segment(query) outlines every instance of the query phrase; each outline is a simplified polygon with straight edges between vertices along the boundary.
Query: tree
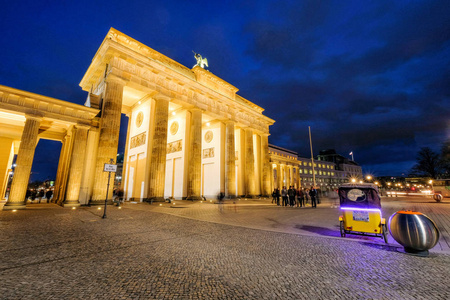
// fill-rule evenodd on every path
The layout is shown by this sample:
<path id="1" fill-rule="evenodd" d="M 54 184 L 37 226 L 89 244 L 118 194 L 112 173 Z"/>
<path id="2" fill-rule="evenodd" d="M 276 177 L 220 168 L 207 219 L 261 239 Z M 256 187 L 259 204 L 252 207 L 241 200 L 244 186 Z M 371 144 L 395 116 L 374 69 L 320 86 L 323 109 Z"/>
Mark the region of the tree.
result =
<path id="1" fill-rule="evenodd" d="M 442 175 L 446 178 L 449 178 L 450 176 L 450 140 L 447 140 L 447 141 L 443 143 L 441 150 L 441 163 L 444 170 L 444 174 Z"/>
<path id="2" fill-rule="evenodd" d="M 442 166 L 442 162 L 438 154 L 428 147 L 422 147 L 418 153 L 416 159 L 417 162 L 412 169 L 412 173 L 421 176 L 426 177 L 430 177 L 434 179 L 438 177 L 441 172 L 443 168 Z"/>

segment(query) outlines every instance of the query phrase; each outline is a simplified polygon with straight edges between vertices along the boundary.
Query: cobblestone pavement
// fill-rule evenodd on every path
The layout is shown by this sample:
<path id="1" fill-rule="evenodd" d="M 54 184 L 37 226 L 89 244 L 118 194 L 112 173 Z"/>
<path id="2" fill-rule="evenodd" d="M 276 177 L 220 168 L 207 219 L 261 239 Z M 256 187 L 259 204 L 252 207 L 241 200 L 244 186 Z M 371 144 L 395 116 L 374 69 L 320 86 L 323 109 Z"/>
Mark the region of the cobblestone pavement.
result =
<path id="1" fill-rule="evenodd" d="M 34 204 L 24 211 L 0 211 L 0 274 L 2 299 L 342 299 L 449 299 L 450 256 L 444 251 L 432 251 L 430 257 L 424 258 L 399 253 L 394 243 L 386 245 L 375 239 L 360 238 L 344 239 L 335 237 L 338 211 L 328 202 L 323 202 L 317 209 L 307 208 L 303 209 L 275 207 L 268 200 L 241 202 L 237 204 L 185 203 L 185 201 L 162 205 L 128 204 L 121 209 L 108 206 L 107 219 L 101 219 L 102 211 L 92 207 L 65 209 L 52 204 Z M 385 210 L 396 210 L 403 200 L 397 199 L 384 204 Z M 443 204 L 439 209 L 445 216 L 442 220 L 448 220 L 448 207 Z M 416 205 L 428 208 L 433 205 L 418 201 Z M 238 224 L 228 225 L 233 220 Z"/>

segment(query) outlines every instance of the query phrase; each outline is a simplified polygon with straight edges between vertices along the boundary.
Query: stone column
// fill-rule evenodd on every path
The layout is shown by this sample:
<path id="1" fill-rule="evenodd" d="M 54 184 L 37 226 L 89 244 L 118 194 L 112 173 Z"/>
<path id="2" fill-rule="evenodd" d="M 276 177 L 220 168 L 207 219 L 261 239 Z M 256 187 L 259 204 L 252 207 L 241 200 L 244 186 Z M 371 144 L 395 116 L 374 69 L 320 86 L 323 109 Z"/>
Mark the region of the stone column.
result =
<path id="1" fill-rule="evenodd" d="M 106 80 L 106 83 L 101 116 L 98 151 L 95 171 L 93 192 L 90 204 L 93 205 L 99 205 L 104 204 L 107 192 L 108 172 L 103 171 L 105 163 L 110 163 L 111 158 L 115 164 L 117 156 L 118 143 L 120 127 L 120 123 L 124 81 L 111 74 L 109 74 Z M 112 193 L 114 182 L 114 177 L 113 177 L 108 193 L 108 197 L 112 199 Z"/>
<path id="2" fill-rule="evenodd" d="M 235 152 L 235 138 L 234 133 L 235 129 L 234 122 L 230 121 L 226 123 L 225 152 L 225 196 L 231 198 L 236 198 L 236 183 Z"/>
<path id="3" fill-rule="evenodd" d="M 281 166 L 278 162 L 277 164 L 277 188 L 281 190 L 283 185 L 283 181 L 282 170 Z"/>
<path id="4" fill-rule="evenodd" d="M 152 202 L 155 201 L 164 201 L 165 173 L 166 162 L 167 142 L 168 119 L 169 107 L 169 99 L 164 97 L 155 97 L 154 131 L 152 146 L 150 168 L 149 190 L 148 195 L 148 201 Z"/>
<path id="5" fill-rule="evenodd" d="M 62 205 L 65 195 L 69 170 L 70 160 L 71 155 L 73 146 L 73 137 L 74 127 L 69 132 L 64 138 L 64 153 L 62 153 L 63 157 L 62 158 L 61 171 L 57 188 L 57 194 L 53 196 L 52 202 L 59 204 L 57 205 Z M 55 189 L 56 191 L 56 186 Z"/>
<path id="6" fill-rule="evenodd" d="M 284 171 L 286 182 L 285 184 L 287 189 L 289 188 L 290 182 L 290 166 L 288 165 L 286 165 Z"/>
<path id="7" fill-rule="evenodd" d="M 268 143 L 268 136 L 269 135 L 265 134 L 261 136 L 261 145 L 262 159 L 261 157 L 262 163 L 262 195 L 266 197 L 270 197 L 272 191 L 271 190 L 271 170 L 269 150 Z"/>
<path id="8" fill-rule="evenodd" d="M 31 115 L 26 115 L 26 120 L 17 157 L 15 170 L 11 187 L 11 191 L 7 203 L 4 205 L 3 210 L 26 209 L 26 200 L 25 198 L 32 166 L 38 134 L 42 117 Z"/>
<path id="9" fill-rule="evenodd" d="M 65 207 L 73 207 L 80 206 L 79 198 L 82 176 L 83 175 L 85 158 L 87 137 L 89 126 L 77 125 L 75 132 L 74 143 L 71 157 L 66 195 L 63 205 Z"/>
<path id="10" fill-rule="evenodd" d="M 255 197 L 255 191 L 256 187 L 255 180 L 256 180 L 255 175 L 254 152 L 253 141 L 253 132 L 251 128 L 245 128 L 245 157 L 246 181 L 246 197 L 251 198 Z"/>
<path id="11" fill-rule="evenodd" d="M 201 174 L 202 152 L 202 111 L 198 109 L 191 110 L 191 115 L 189 147 L 189 162 L 188 179 L 187 196 L 187 200 L 201 200 Z"/>
<path id="12" fill-rule="evenodd" d="M 64 156 L 65 150 L 67 146 L 66 138 L 64 137 L 62 141 L 62 145 L 61 147 L 58 165 L 56 177 L 55 182 L 53 195 L 52 202 L 55 202 L 59 195 L 59 190 L 61 182 L 61 179 L 64 161 Z"/>
<path id="13" fill-rule="evenodd" d="M 0 137 L 0 200 L 4 199 L 9 178 L 11 170 L 11 167 L 14 155 L 14 140 L 10 138 Z"/>

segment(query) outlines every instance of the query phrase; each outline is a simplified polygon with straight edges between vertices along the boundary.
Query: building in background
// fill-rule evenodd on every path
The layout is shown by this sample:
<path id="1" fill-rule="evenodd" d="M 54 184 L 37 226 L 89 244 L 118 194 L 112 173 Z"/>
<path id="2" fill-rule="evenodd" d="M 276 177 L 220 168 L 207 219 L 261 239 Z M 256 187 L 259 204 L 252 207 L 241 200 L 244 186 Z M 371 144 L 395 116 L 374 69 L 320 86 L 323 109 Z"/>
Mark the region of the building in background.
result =
<path id="1" fill-rule="evenodd" d="M 328 191 L 336 189 L 340 184 L 349 182 L 352 178 L 358 181 L 363 180 L 362 169 L 356 162 L 347 159 L 341 155 L 336 154 L 335 150 L 331 150 L 321 151 L 319 156 L 314 161 L 314 171 L 313 168 L 313 162 L 311 158 L 299 157 L 296 152 L 273 145 L 269 145 L 270 160 L 272 167 L 272 184 L 273 188 L 280 188 L 284 186 L 294 185 L 297 189 L 300 186 L 308 188 L 314 185 L 314 180 L 313 171 L 315 176 L 316 187 L 322 191 Z"/>

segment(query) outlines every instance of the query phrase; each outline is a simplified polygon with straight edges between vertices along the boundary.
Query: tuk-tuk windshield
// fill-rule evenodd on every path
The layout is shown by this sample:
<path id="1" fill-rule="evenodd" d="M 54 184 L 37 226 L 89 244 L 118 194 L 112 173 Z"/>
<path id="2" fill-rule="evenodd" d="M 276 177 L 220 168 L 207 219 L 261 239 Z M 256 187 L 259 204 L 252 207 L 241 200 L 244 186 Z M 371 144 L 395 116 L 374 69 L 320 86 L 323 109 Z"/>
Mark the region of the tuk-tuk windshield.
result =
<path id="1" fill-rule="evenodd" d="M 347 186 L 339 188 L 340 206 L 343 207 L 368 208 L 381 208 L 380 197 L 377 190 L 371 187 L 364 187 L 354 185 L 356 186 Z"/>

